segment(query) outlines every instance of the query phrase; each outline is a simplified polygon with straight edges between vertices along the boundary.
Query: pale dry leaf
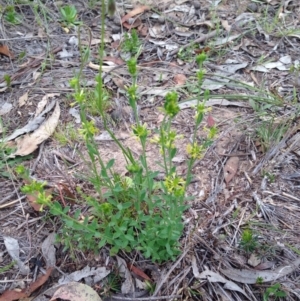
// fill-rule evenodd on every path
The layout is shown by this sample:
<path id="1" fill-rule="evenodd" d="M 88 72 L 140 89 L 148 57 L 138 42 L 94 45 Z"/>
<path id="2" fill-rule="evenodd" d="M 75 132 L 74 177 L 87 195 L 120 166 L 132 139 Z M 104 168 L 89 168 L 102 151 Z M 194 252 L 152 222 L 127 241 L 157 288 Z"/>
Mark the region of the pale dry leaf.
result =
<path id="1" fill-rule="evenodd" d="M 30 154 L 37 149 L 39 144 L 40 144 L 51 136 L 55 130 L 58 124 L 60 115 L 60 110 L 59 103 L 57 102 L 54 110 L 52 114 L 36 131 L 31 134 L 28 134 L 21 138 L 20 138 L 16 141 L 17 143 L 17 149 L 15 153 L 10 156 L 10 157 L 14 157 L 18 155 L 20 156 L 24 156 Z"/>
<path id="2" fill-rule="evenodd" d="M 236 173 L 238 169 L 239 163 L 239 158 L 237 157 L 230 157 L 227 161 L 224 167 L 224 179 L 227 184 L 232 180 Z"/>
<path id="3" fill-rule="evenodd" d="M 42 73 L 37 71 L 34 71 L 32 75 L 34 82 L 39 78 Z"/>
<path id="4" fill-rule="evenodd" d="M 176 84 L 176 86 L 181 86 L 185 84 L 187 79 L 185 75 L 183 74 L 177 74 L 174 76 L 174 80 Z"/>
<path id="5" fill-rule="evenodd" d="M 162 97 L 166 96 L 169 92 L 169 90 L 162 89 L 158 88 L 152 88 L 141 92 L 140 94 L 143 95 L 151 95 L 162 96 Z"/>
<path id="6" fill-rule="evenodd" d="M 41 101 L 38 102 L 40 103 L 38 103 L 36 108 L 35 117 L 41 114 L 44 109 L 48 103 L 50 101 L 48 100 L 57 96 L 60 96 L 60 94 L 56 93 L 50 93 L 48 94 L 47 94 L 43 96 Z"/>
<path id="7" fill-rule="evenodd" d="M 70 108 L 69 110 L 69 114 L 73 117 L 75 118 L 75 123 L 79 124 L 81 123 L 81 119 L 80 115 L 79 110 L 73 107 L 74 108 Z"/>
<path id="8" fill-rule="evenodd" d="M 25 105 L 28 99 L 28 91 L 22 95 L 19 99 L 19 107 L 21 107 Z"/>
<path id="9" fill-rule="evenodd" d="M 0 116 L 4 115 L 10 112 L 13 107 L 13 105 L 12 104 L 8 102 L 5 102 L 0 105 L 1 106 L 0 109 Z"/>
<path id="10" fill-rule="evenodd" d="M 54 246 L 55 241 L 55 237 L 56 233 L 52 232 L 54 233 L 50 233 L 43 242 L 41 247 L 42 253 L 44 257 L 46 264 L 47 267 L 54 267 L 56 262 L 56 250 Z"/>
<path id="11" fill-rule="evenodd" d="M 115 65 L 109 66 L 102 66 L 102 71 L 105 72 L 109 72 L 113 70 L 117 65 L 113 64 Z M 98 70 L 100 69 L 100 65 L 97 65 L 91 62 L 89 62 L 88 67 L 89 67 L 94 70 Z"/>
<path id="12" fill-rule="evenodd" d="M 226 99 L 209 99 L 209 100 L 205 102 L 205 106 L 207 107 L 215 105 L 224 106 L 234 106 L 250 108 L 250 105 L 246 102 L 229 101 Z M 183 101 L 179 103 L 179 107 L 180 109 L 184 109 L 192 107 L 194 107 L 197 105 L 198 101 L 197 99 L 193 99 L 188 101 Z"/>
<path id="13" fill-rule="evenodd" d="M 127 21 L 129 19 L 137 15 L 138 14 L 142 13 L 149 10 L 150 9 L 149 6 L 139 6 L 137 7 L 124 16 L 122 17 L 121 22 L 123 23 Z"/>
<path id="14" fill-rule="evenodd" d="M 87 266 L 82 269 L 74 272 L 70 274 L 64 276 L 58 280 L 59 285 L 60 284 L 64 284 L 76 281 L 76 282 L 81 280 L 84 278 L 92 276 L 95 276 L 94 282 L 97 282 L 101 280 L 107 276 L 111 272 L 104 267 L 100 267 L 96 269 L 95 268 L 91 268 L 88 266 Z"/>
<path id="15" fill-rule="evenodd" d="M 281 266 L 272 271 L 262 271 L 243 269 L 237 269 L 231 268 L 223 270 L 221 268 L 221 271 L 224 275 L 233 280 L 241 283 L 250 284 L 254 284 L 256 283 L 258 278 L 262 278 L 263 283 L 267 282 L 276 281 L 276 280 L 289 274 L 296 270 L 300 264 L 300 258 L 297 259 L 290 264 Z"/>
<path id="16" fill-rule="evenodd" d="M 31 132 L 35 130 L 44 122 L 45 118 L 45 114 L 52 110 L 56 103 L 56 102 L 54 99 L 52 102 L 48 104 L 41 114 L 28 122 L 23 128 L 15 130 L 11 135 L 7 137 L 2 140 L 0 138 L 0 141 L 4 141 L 7 142 L 14 139 L 23 134 Z"/>
<path id="17" fill-rule="evenodd" d="M 258 266 L 261 262 L 261 258 L 259 258 L 257 254 L 253 253 L 250 256 L 250 257 L 247 262 L 248 262 L 249 265 L 253 267 L 254 267 Z"/>
<path id="18" fill-rule="evenodd" d="M 127 294 L 132 293 L 136 290 L 135 289 L 132 277 L 130 272 L 127 267 L 125 260 L 118 256 L 117 257 L 116 255 L 119 269 L 120 276 L 121 274 L 125 279 L 126 280 L 122 283 L 121 290 L 122 294 Z"/>
<path id="19" fill-rule="evenodd" d="M 214 45 L 216 46 L 220 46 L 231 42 L 240 37 L 241 35 L 242 34 L 238 34 L 230 36 L 223 38 L 219 38 L 215 41 Z"/>
<path id="20" fill-rule="evenodd" d="M 192 268 L 194 276 L 201 281 L 208 281 L 213 283 L 216 282 L 224 283 L 224 287 L 225 289 L 237 291 L 241 293 L 249 299 L 245 291 L 236 284 L 233 282 L 226 279 L 222 276 L 219 274 L 209 270 L 205 270 L 202 272 L 200 274 L 197 265 L 195 256 L 193 256 L 192 259 Z"/>
<path id="21" fill-rule="evenodd" d="M 29 267 L 24 264 L 19 257 L 20 250 L 18 241 L 15 239 L 11 237 L 7 236 L 3 236 L 4 243 L 8 253 L 10 256 L 17 264 L 18 265 L 20 274 L 25 275 L 27 275 L 29 272 Z"/>
<path id="22" fill-rule="evenodd" d="M 230 32 L 231 28 L 231 24 L 230 26 L 228 20 L 221 20 L 221 23 L 224 28 L 227 32 Z"/>
<path id="23" fill-rule="evenodd" d="M 57 301 L 58 298 L 65 300 L 78 301 L 86 300 L 93 301 L 100 301 L 102 300 L 99 296 L 96 291 L 89 286 L 82 283 L 74 282 L 70 282 L 59 288 L 57 290 L 54 294 L 50 301 Z"/>

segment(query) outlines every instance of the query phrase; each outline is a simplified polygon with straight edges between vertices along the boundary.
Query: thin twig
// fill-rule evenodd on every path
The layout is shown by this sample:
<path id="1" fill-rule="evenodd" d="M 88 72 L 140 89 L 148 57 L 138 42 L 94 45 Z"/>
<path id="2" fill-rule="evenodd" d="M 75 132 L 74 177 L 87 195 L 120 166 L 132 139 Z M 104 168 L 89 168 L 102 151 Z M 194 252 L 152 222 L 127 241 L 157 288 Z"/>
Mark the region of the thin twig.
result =
<path id="1" fill-rule="evenodd" d="M 153 295 L 151 296 L 156 297 L 159 291 L 163 285 L 167 280 L 170 275 L 177 266 L 188 252 L 189 250 L 189 248 L 187 248 L 184 252 L 174 264 L 170 269 L 167 274 L 163 277 L 158 285 L 157 285 Z"/>
<path id="2" fill-rule="evenodd" d="M 219 33 L 221 33 L 221 31 L 214 30 L 214 31 L 208 33 L 204 35 L 203 35 L 195 40 L 194 40 L 191 42 L 182 46 L 177 49 L 174 49 L 171 53 L 170 51 L 170 56 L 172 56 L 178 53 L 180 50 L 185 49 L 191 47 L 191 45 L 196 44 L 194 43 L 199 43 L 204 42 L 204 41 L 213 37 Z"/>
<path id="3" fill-rule="evenodd" d="M 35 170 L 40 160 L 44 149 L 45 141 L 40 145 L 38 157 L 36 159 L 31 170 L 31 174 L 32 176 L 35 172 Z"/>
<path id="4" fill-rule="evenodd" d="M 134 298 L 128 298 L 120 296 L 112 296 L 112 299 L 120 300 L 125 301 L 137 301 L 160 300 L 165 300 L 179 298 L 182 296 L 180 295 L 172 295 L 168 296 L 162 296 L 152 297 Z"/>

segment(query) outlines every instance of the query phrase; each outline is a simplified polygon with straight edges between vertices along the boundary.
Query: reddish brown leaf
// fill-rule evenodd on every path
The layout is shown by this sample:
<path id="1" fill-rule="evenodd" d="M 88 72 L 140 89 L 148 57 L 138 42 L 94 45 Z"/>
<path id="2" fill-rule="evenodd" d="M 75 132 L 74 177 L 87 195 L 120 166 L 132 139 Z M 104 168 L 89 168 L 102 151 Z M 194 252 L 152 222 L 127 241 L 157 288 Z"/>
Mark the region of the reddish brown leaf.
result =
<path id="1" fill-rule="evenodd" d="M 207 118 L 207 125 L 209 128 L 214 126 L 215 125 L 215 121 L 210 113 Z"/>
<path id="2" fill-rule="evenodd" d="M 176 84 L 176 86 L 180 86 L 185 84 L 186 80 L 186 76 L 183 74 L 177 74 L 174 76 L 174 80 Z"/>
<path id="3" fill-rule="evenodd" d="M 229 158 L 224 167 L 224 179 L 226 183 L 227 184 L 232 180 L 236 173 L 238 169 L 239 163 L 239 158 L 237 157 L 233 157 Z"/>
<path id="4" fill-rule="evenodd" d="M 141 270 L 133 265 L 129 263 L 127 265 L 128 269 L 137 275 L 144 279 L 152 282 L 152 280 Z"/>
<path id="5" fill-rule="evenodd" d="M 144 12 L 150 9 L 148 6 L 139 6 L 137 7 L 130 12 L 124 16 L 123 17 L 121 20 L 122 24 L 128 20 L 129 19 L 136 15 Z"/>
<path id="6" fill-rule="evenodd" d="M 121 58 L 119 58 L 111 56 L 105 56 L 107 57 L 103 57 L 103 61 L 109 61 L 115 63 L 117 65 L 121 65 L 125 63 Z"/>
<path id="7" fill-rule="evenodd" d="M 128 29 L 135 28 L 139 27 L 142 23 L 140 18 L 137 18 L 137 20 L 136 18 L 132 24 L 129 24 L 126 22 L 123 23 L 123 26 Z"/>
<path id="8" fill-rule="evenodd" d="M 27 288 L 25 288 L 19 291 L 13 290 L 8 290 L 3 293 L 0 297 L 0 301 L 11 301 L 18 300 L 22 298 L 28 297 L 37 289 L 45 283 L 48 279 L 52 272 L 53 268 L 52 267 L 47 269 L 46 274 L 41 276 Z"/>
<path id="9" fill-rule="evenodd" d="M 193 51 L 197 54 L 200 54 L 204 52 L 205 53 L 209 52 L 211 49 L 210 47 L 206 47 L 202 48 L 196 49 Z"/>
<path id="10" fill-rule="evenodd" d="M 8 46 L 3 44 L 0 44 L 0 54 L 4 55 L 5 56 L 11 58 L 9 59 L 13 59 L 14 57 L 13 53 L 9 50 Z"/>
<path id="11" fill-rule="evenodd" d="M 139 26 L 138 31 L 141 36 L 146 37 L 148 34 L 149 29 L 147 25 L 145 24 L 141 24 L 141 26 Z"/>
<path id="12" fill-rule="evenodd" d="M 27 194 L 27 201 L 30 206 L 36 211 L 40 211 L 42 207 L 42 205 L 38 204 L 37 201 L 38 196 L 38 192 L 35 192 L 31 194 Z M 45 190 L 45 194 L 47 197 L 53 194 L 53 188 L 50 188 Z M 24 183 L 27 185 L 30 185 L 32 181 L 24 179 Z"/>

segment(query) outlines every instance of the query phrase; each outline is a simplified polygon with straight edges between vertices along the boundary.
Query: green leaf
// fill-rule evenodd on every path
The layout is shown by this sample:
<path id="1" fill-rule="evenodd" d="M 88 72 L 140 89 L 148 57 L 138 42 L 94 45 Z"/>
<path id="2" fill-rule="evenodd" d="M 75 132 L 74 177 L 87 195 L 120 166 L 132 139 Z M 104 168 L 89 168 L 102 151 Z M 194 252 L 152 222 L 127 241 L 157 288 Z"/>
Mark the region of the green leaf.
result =
<path id="1" fill-rule="evenodd" d="M 109 161 L 106 166 L 106 169 L 109 169 L 114 165 L 115 161 L 116 160 L 113 159 L 109 160 Z"/>

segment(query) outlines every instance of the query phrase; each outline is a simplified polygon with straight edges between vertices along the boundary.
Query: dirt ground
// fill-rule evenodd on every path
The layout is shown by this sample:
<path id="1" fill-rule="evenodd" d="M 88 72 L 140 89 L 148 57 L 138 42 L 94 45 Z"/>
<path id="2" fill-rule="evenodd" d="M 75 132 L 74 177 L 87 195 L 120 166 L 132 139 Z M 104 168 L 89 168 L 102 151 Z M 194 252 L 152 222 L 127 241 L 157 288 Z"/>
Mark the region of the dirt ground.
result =
<path id="1" fill-rule="evenodd" d="M 124 86 L 131 83 L 125 62 L 127 58 L 121 47 L 125 32 L 136 29 L 142 44 L 141 52 L 138 59 L 138 77 L 140 117 L 152 131 L 157 129 L 162 120 L 160 108 L 167 92 L 175 90 L 179 93 L 181 110 L 172 125 L 182 137 L 177 143 L 178 151 L 175 158 L 179 173 L 184 175 L 187 158 L 185 147 L 192 136 L 194 113 L 191 103 L 195 96 L 196 55 L 204 51 L 209 58 L 204 65 L 206 73 L 203 88 L 210 90 L 211 95 L 207 105 L 212 107 L 210 115 L 218 129 L 218 135 L 201 160 L 197 161 L 193 169 L 193 180 L 187 193 L 194 197 L 183 217 L 185 229 L 181 242 L 183 254 L 175 261 L 158 265 L 144 259 L 141 255 L 121 253 L 121 257 L 147 275 L 156 287 L 151 293 L 135 286 L 135 292 L 125 294 L 122 289 L 115 291 L 108 288 L 107 277 L 92 283 L 84 276 L 77 281 L 90 285 L 105 300 L 300 300 L 300 184 L 299 160 L 300 136 L 299 109 L 300 93 L 300 7 L 297 0 L 227 1 L 163 1 L 140 2 L 134 1 L 117 2 L 115 16 L 105 18 L 105 32 L 104 81 L 111 103 L 107 113 L 117 120 L 110 125 L 117 137 L 138 156 L 142 150 L 129 130 L 132 124 Z M 78 107 L 74 106 L 69 82 L 80 69 L 82 63 L 78 41 L 90 50 L 90 57 L 83 67 L 84 86 L 94 88 L 99 60 L 101 2 L 97 1 L 38 1 L 34 4 L 25 2 L 0 1 L 1 20 L 0 28 L 0 109 L 2 140 L 0 166 L 0 294 L 15 289 L 26 291 L 36 280 L 38 268 L 47 268 L 43 244 L 50 234 L 59 232 L 62 222 L 56 217 L 50 216 L 47 210 L 40 212 L 35 210 L 20 189 L 24 184 L 13 169 L 21 163 L 29 169 L 31 177 L 47 184 L 61 198 L 71 195 L 78 197 L 76 187 L 92 194 L 91 186 L 79 176 L 89 172 L 85 145 L 77 133 L 80 123 Z M 75 250 L 67 252 L 61 244 L 55 244 L 55 267 L 40 284 L 38 289 L 30 289 L 32 300 L 50 300 L 53 294 L 44 294 L 46 290 L 57 285 L 62 276 L 89 267 L 104 268 L 111 273 L 117 269 L 117 259 L 109 256 L 109 247 L 104 248 L 97 254 Z M 58 108 L 60 114 L 52 134 L 38 137 L 38 149 L 25 153 L 33 145 L 20 146 L 17 138 L 36 131 L 36 127 L 28 127 L 9 141 L 4 140 L 37 116 L 37 108 L 44 102 L 47 119 Z M 100 116 L 88 109 L 87 116 L 96 123 L 98 130 L 96 138 L 103 161 L 116 160 L 115 168 L 118 173 L 126 174 L 125 161 L 118 147 L 106 136 Z M 60 6 L 66 4 L 75 5 L 81 26 L 67 25 L 61 21 Z M 241 245 L 243 234 L 250 228 L 256 240 L 256 248 L 248 253 Z M 147 152 L 151 169 L 159 169 L 156 160 L 160 153 L 155 145 L 148 143 Z M 8 250 L 8 241 L 15 241 L 19 263 L 5 271 L 1 270 L 15 259 Z M 17 148 L 20 154 L 10 159 L 4 151 L 6 143 Z M 19 22 L 11 23 L 6 15 L 10 6 L 14 7 Z M 131 270 L 132 279 L 145 282 L 145 277 Z M 8 296 L 0 300 L 16 300 Z M 123 285 L 127 277 L 118 280 Z M 199 130 L 199 139 L 205 133 Z"/>

